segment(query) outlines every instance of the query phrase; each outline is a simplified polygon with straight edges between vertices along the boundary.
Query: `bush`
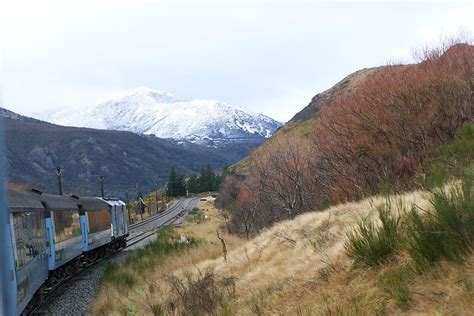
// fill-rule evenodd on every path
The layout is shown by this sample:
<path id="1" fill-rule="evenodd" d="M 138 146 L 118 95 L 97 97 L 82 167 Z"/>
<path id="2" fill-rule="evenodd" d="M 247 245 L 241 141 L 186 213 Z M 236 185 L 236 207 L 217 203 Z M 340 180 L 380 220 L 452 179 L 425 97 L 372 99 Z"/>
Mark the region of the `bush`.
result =
<path id="1" fill-rule="evenodd" d="M 218 281 L 215 275 L 211 270 L 202 275 L 200 274 L 195 280 L 189 273 L 184 281 L 174 276 L 169 276 L 167 279 L 172 289 L 166 305 L 171 314 L 177 313 L 181 315 L 205 315 L 216 314 L 217 309 L 228 310 L 228 302 L 235 297 L 235 281 L 233 277 L 225 278 Z"/>
<path id="2" fill-rule="evenodd" d="M 158 238 L 151 242 L 128 257 L 125 261 L 125 266 L 133 266 L 134 270 L 140 273 L 156 265 L 159 260 L 174 252 L 178 252 L 197 244 L 197 240 L 191 237 L 188 237 L 189 243 L 181 243 L 171 227 L 167 227 L 160 230 L 158 234 Z"/>
<path id="3" fill-rule="evenodd" d="M 205 221 L 205 217 L 203 212 L 201 209 L 197 208 L 193 208 L 189 213 L 189 215 L 192 219 L 192 221 L 198 224 L 199 224 Z"/>
<path id="4" fill-rule="evenodd" d="M 461 178 L 463 170 L 470 168 L 474 158 L 474 123 L 465 123 L 457 131 L 454 139 L 442 145 L 431 154 L 431 158 L 427 160 L 424 167 L 426 176 L 426 179 L 423 181 L 428 187 L 433 188 L 441 186 L 449 179 L 454 177 Z"/>
<path id="5" fill-rule="evenodd" d="M 377 209 L 379 218 L 381 225 L 377 226 L 373 217 L 367 217 L 360 220 L 354 229 L 346 232 L 347 239 L 344 246 L 348 255 L 355 260 L 355 263 L 364 266 L 375 266 L 383 263 L 396 253 L 396 248 L 399 241 L 399 217 L 394 215 L 391 210 L 391 204 L 388 198 L 386 203 Z"/>
<path id="6" fill-rule="evenodd" d="M 123 271 L 119 270 L 119 265 L 113 262 L 109 262 L 105 264 L 103 276 L 101 280 L 110 283 L 117 285 L 120 285 L 128 287 L 132 287 L 136 282 L 136 281 L 132 273 L 127 271 Z"/>
<path id="7" fill-rule="evenodd" d="M 397 209 L 403 214 L 395 216 L 391 210 L 389 199 L 383 206 L 378 208 L 378 216 L 382 225 L 377 225 L 372 217 L 363 218 L 354 229 L 346 233 L 347 238 L 345 248 L 349 256 L 355 260 L 356 264 L 364 266 L 375 266 L 383 263 L 398 251 L 405 251 L 413 260 L 418 271 L 424 270 L 442 260 L 448 260 L 458 263 L 462 263 L 467 255 L 471 253 L 474 239 L 474 173 L 472 169 L 468 169 L 464 174 L 460 182 L 453 184 L 447 188 L 439 188 L 434 191 L 431 201 L 433 211 L 423 210 L 419 207 L 413 208 L 407 215 L 402 204 Z M 396 300 L 402 303 L 406 301 L 401 295 L 395 293 L 394 296 L 399 296 Z M 400 292 L 403 289 L 395 289 Z M 390 282 L 388 278 L 385 283 Z"/>
<path id="8" fill-rule="evenodd" d="M 170 226 L 159 231 L 159 235 L 157 239 L 151 242 L 143 248 L 137 250 L 132 254 L 128 256 L 124 263 L 120 265 L 114 262 L 107 262 L 105 265 L 103 274 L 100 282 L 106 282 L 117 285 L 132 287 L 136 284 L 142 273 L 156 266 L 160 260 L 172 253 L 181 251 L 197 244 L 197 241 L 191 237 L 188 237 L 188 243 L 181 243 Z"/>
<path id="9" fill-rule="evenodd" d="M 407 240 L 406 247 L 409 254 L 417 264 L 418 268 L 423 268 L 444 259 L 456 262 L 462 262 L 464 258 L 471 250 L 472 241 L 474 240 L 474 216 L 473 175 L 466 172 L 460 184 L 454 184 L 448 189 L 437 189 L 431 201 L 434 211 L 428 212 L 422 216 L 417 210 L 412 210 L 408 216 L 407 229 Z"/>

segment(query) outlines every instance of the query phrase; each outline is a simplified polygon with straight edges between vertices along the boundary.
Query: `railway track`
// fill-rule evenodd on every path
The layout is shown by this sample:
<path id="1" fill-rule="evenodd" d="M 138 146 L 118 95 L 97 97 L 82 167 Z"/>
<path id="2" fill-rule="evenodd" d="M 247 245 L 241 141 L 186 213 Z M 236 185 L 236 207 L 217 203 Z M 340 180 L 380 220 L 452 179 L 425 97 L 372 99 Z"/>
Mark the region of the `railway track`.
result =
<path id="1" fill-rule="evenodd" d="M 149 218 L 139 222 L 132 224 L 128 225 L 129 230 L 134 230 L 147 224 L 164 217 L 171 213 L 177 209 L 178 209 L 180 205 L 185 201 L 183 200 L 178 200 L 178 201 L 166 210 L 164 212 L 156 214 Z"/>
<path id="2" fill-rule="evenodd" d="M 176 220 L 183 215 L 184 212 L 194 205 L 196 198 L 192 199 L 183 199 L 178 201 L 164 212 L 153 216 L 143 221 L 130 225 L 129 226 L 130 231 L 136 230 L 156 221 L 157 222 L 167 217 L 174 212 L 179 211 L 169 218 L 158 224 L 153 226 L 153 228 L 158 228 L 172 224 Z M 155 234 L 154 232 L 143 231 L 131 236 L 127 240 L 127 244 L 126 248 L 130 247 L 146 239 Z"/>
<path id="3" fill-rule="evenodd" d="M 133 236 L 129 239 L 127 239 L 127 244 L 126 248 L 130 247 L 155 234 L 154 232 L 143 232 Z"/>

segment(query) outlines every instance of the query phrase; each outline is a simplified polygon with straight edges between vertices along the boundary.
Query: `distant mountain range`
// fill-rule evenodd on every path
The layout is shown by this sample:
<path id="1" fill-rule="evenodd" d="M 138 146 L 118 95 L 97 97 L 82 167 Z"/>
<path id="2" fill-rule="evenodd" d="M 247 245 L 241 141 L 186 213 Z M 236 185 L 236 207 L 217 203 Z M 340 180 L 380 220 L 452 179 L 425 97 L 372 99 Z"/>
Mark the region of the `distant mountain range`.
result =
<path id="1" fill-rule="evenodd" d="M 243 142 L 235 143 L 231 142 L 222 144 L 217 148 L 196 144 L 185 140 L 161 139 L 153 136 L 129 132 L 60 126 L 31 118 L 0 108 L 0 115 L 4 118 L 7 158 L 7 175 L 10 181 L 29 185 L 48 192 L 57 192 L 56 177 L 54 170 L 57 166 L 63 167 L 63 181 L 64 191 L 84 194 L 99 195 L 98 175 L 105 175 L 105 190 L 107 195 L 112 196 L 124 197 L 124 187 L 130 187 L 133 193 L 137 187 L 144 193 L 164 184 L 172 166 L 176 167 L 179 172 L 188 174 L 199 171 L 208 162 L 218 169 L 225 163 L 233 163 L 245 156 L 259 144 L 250 139 L 248 143 Z"/>
<path id="2" fill-rule="evenodd" d="M 238 107 L 225 103 L 213 100 L 183 100 L 170 94 L 147 88 L 138 88 L 121 97 L 97 104 L 74 110 L 64 110 L 40 114 L 38 118 L 52 123 L 61 125 L 102 129 L 128 131 L 139 134 L 154 135 L 160 138 L 184 140 L 194 143 L 212 146 L 217 146 L 235 143 L 254 143 L 259 144 L 272 135 L 282 124 L 265 115 L 249 113 Z"/>

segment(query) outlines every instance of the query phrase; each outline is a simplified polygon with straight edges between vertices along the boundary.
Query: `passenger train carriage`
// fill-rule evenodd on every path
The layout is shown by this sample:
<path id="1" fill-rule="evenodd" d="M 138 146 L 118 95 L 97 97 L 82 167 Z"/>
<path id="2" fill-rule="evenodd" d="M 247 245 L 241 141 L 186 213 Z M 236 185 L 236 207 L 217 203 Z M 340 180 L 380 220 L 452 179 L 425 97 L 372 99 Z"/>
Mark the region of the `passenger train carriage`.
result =
<path id="1" fill-rule="evenodd" d="M 15 293 L 17 302 L 17 314 L 27 313 L 34 306 L 38 304 L 44 294 L 68 278 L 84 266 L 88 265 L 126 246 L 126 238 L 128 234 L 125 203 L 119 200 L 104 198 L 69 196 L 45 194 L 36 190 L 26 190 L 8 189 L 8 208 L 10 219 L 11 245 L 14 259 L 14 281 L 11 290 Z"/>

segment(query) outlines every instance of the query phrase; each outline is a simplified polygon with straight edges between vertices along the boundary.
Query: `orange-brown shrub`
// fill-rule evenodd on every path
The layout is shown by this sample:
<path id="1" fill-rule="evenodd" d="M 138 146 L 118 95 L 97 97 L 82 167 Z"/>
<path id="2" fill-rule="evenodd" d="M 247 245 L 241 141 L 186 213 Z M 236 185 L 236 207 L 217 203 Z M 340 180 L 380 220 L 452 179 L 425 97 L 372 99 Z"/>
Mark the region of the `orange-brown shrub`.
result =
<path id="1" fill-rule="evenodd" d="M 358 199 L 365 195 L 379 192 L 385 184 L 398 191 L 412 188 L 414 175 L 430 151 L 453 137 L 460 126 L 466 121 L 472 120 L 474 81 L 474 46 L 466 44 L 452 44 L 422 51 L 420 63 L 409 65 L 390 65 L 372 70 L 359 82 L 350 89 L 336 94 L 320 108 L 316 115 L 313 133 L 308 140 L 284 135 L 266 147 L 265 151 L 260 150 L 252 155 L 252 169 L 245 179 L 238 180 L 234 178 L 226 180 L 221 191 L 227 199 L 222 205 L 230 216 L 230 227 L 235 231 L 248 235 L 276 221 L 293 217 L 303 212 L 321 208 L 329 201 L 335 203 Z"/>

